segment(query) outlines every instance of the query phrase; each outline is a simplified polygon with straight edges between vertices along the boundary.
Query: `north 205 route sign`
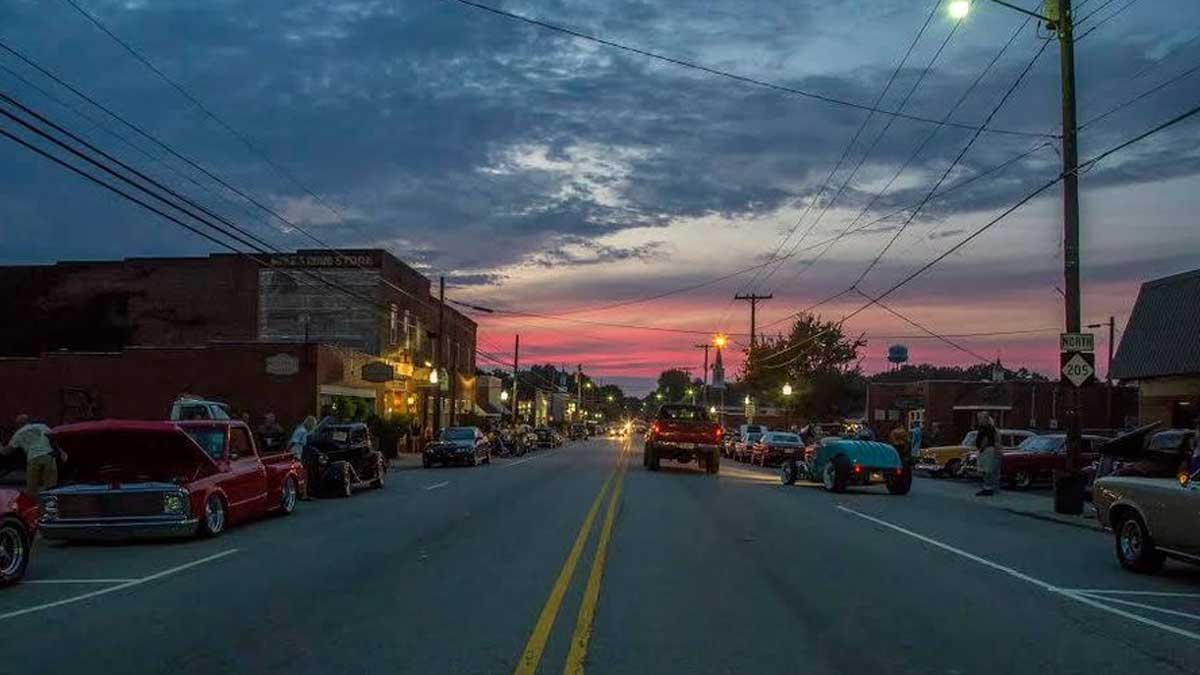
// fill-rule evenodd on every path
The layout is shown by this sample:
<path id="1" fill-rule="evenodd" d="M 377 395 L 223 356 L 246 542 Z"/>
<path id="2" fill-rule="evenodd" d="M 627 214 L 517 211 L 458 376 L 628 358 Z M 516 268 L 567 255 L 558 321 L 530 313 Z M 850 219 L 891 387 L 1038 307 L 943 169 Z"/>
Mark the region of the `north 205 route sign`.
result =
<path id="1" fill-rule="evenodd" d="M 1062 378 L 1077 388 L 1093 382 L 1095 378 L 1094 351 L 1094 335 L 1089 333 L 1062 333 L 1060 337 L 1060 371 Z"/>

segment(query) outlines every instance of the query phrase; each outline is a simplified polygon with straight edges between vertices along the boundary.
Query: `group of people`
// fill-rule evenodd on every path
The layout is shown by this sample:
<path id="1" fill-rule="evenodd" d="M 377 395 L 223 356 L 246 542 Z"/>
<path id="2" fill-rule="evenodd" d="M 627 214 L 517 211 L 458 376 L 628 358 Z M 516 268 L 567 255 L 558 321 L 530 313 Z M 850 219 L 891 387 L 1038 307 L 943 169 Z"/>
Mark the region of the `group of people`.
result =
<path id="1" fill-rule="evenodd" d="M 285 430 L 283 426 L 279 424 L 273 412 L 267 412 L 264 416 L 262 424 L 253 428 L 259 442 L 264 448 L 273 450 L 282 447 L 286 447 L 287 451 L 300 458 L 309 436 L 317 426 L 317 420 L 315 416 L 310 415 L 304 418 L 294 429 L 284 445 Z M 249 427 L 251 420 L 249 413 L 243 413 L 241 418 Z"/>

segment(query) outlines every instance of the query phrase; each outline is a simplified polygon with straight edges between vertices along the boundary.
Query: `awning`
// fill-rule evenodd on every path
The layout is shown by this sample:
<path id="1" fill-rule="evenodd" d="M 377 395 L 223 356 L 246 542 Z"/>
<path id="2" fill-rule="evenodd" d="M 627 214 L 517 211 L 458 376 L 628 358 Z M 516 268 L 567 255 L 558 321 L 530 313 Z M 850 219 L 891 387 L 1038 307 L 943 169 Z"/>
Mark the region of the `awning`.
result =
<path id="1" fill-rule="evenodd" d="M 474 414 L 486 417 L 493 417 L 497 418 L 502 417 L 508 412 L 495 406 L 489 402 L 485 402 L 481 405 L 477 403 L 474 406 Z"/>
<path id="2" fill-rule="evenodd" d="M 1012 411 L 1012 405 L 988 404 L 973 404 L 971 405 L 957 405 L 953 407 L 954 410 L 959 411 Z"/>
<path id="3" fill-rule="evenodd" d="M 351 387 L 347 386 L 327 384 L 319 385 L 319 394 L 333 396 L 342 396 L 373 399 L 376 399 L 376 390 L 372 388 Z"/>

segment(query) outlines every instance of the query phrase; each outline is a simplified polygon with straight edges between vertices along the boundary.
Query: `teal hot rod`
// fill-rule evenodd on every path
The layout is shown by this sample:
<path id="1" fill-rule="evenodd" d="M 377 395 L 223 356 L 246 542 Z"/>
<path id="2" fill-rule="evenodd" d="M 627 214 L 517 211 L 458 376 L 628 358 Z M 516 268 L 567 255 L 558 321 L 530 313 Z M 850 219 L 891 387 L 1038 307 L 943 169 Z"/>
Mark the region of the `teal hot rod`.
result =
<path id="1" fill-rule="evenodd" d="M 889 493 L 899 495 L 908 494 L 912 484 L 912 471 L 904 466 L 898 453 L 891 445 L 879 442 L 828 437 L 805 449 L 802 457 L 797 454 L 785 458 L 781 470 L 781 479 L 784 485 L 794 484 L 798 479 L 823 483 L 826 490 L 833 492 L 844 492 L 849 485 L 868 485 L 881 482 L 886 484 Z"/>

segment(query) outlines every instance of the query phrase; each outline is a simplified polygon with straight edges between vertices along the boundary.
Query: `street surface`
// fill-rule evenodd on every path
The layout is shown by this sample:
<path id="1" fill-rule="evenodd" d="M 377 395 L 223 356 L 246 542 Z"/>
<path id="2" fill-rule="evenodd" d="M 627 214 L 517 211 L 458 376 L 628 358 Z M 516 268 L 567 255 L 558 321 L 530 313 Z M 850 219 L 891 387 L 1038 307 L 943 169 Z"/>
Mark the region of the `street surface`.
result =
<path id="1" fill-rule="evenodd" d="M 216 540 L 110 545 L 39 544 L 26 582 L 0 593 L 3 671 L 17 673 L 560 673 L 1135 673 L 1200 673 L 1200 570 L 1172 563 L 1157 577 L 1136 576 L 1117 567 L 1109 535 L 1020 516 L 948 494 L 972 488 L 919 479 L 908 497 L 889 496 L 882 486 L 834 496 L 814 486 L 780 486 L 775 472 L 725 461 L 717 478 L 671 462 L 655 474 L 641 467 L 640 442 L 597 439 L 475 468 L 392 471 L 384 490 L 301 504 L 295 515 L 239 526 Z"/>

